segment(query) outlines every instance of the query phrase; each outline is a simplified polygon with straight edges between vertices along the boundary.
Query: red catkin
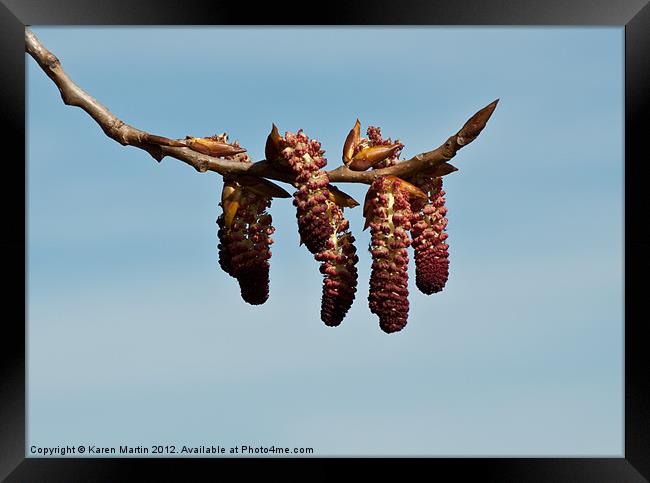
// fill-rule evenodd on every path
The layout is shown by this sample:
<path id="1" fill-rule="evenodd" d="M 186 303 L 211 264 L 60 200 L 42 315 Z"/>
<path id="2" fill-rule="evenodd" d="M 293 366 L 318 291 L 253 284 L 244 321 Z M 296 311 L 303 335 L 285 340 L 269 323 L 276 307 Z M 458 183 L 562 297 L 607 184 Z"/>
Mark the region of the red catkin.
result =
<path id="1" fill-rule="evenodd" d="M 271 252 L 269 248 L 272 243 L 271 235 L 274 231 L 271 216 L 265 211 L 270 205 L 270 199 L 251 192 L 243 187 L 238 187 L 241 191 L 240 205 L 229 229 L 225 226 L 223 213 L 217 220 L 219 244 L 219 263 L 223 270 L 238 280 L 243 300 L 252 305 L 262 305 L 269 297 L 269 273 Z"/>
<path id="2" fill-rule="evenodd" d="M 232 198 L 221 203 L 223 209 L 227 210 L 225 204 L 238 202 L 230 227 L 226 226 L 226 218 L 224 213 L 217 218 L 219 245 L 218 243 L 219 263 L 224 271 L 238 280 L 242 299 L 252 305 L 262 305 L 269 297 L 269 260 L 271 256 L 270 246 L 273 242 L 271 236 L 275 230 L 272 224 L 272 216 L 266 211 L 271 205 L 271 198 L 255 193 L 233 180 L 224 179 L 224 190 L 227 184 L 234 189 Z M 250 163 L 250 158 L 243 153 L 227 158 Z M 216 138 L 227 143 L 227 136 L 223 135 Z M 237 142 L 232 144 L 238 146 Z"/>
<path id="3" fill-rule="evenodd" d="M 370 281 L 369 300 L 370 311 L 379 317 L 380 327 L 386 334 L 402 330 L 407 322 L 409 308 L 408 293 L 408 248 L 411 241 L 408 234 L 412 214 L 408 194 L 400 189 L 400 179 L 381 177 L 374 181 L 370 188 L 368 201 L 367 214 L 371 231 L 370 251 L 373 259 Z"/>
<path id="4" fill-rule="evenodd" d="M 355 239 L 349 230 L 349 224 L 343 215 L 343 210 L 332 200 L 328 189 L 329 179 L 326 172 L 322 170 L 327 161 L 318 141 L 309 139 L 301 129 L 296 133 L 288 132 L 278 141 L 282 158 L 286 161 L 296 175 L 295 183 L 297 187 L 293 203 L 297 210 L 296 214 L 301 241 L 321 264 L 320 271 L 324 276 L 321 306 L 321 318 L 327 326 L 339 326 L 352 304 L 355 296 L 357 283 L 357 273 L 356 264 L 358 260 L 354 243 Z"/>
<path id="5" fill-rule="evenodd" d="M 449 255 L 448 251 L 449 245 L 445 242 L 448 236 L 445 232 L 448 222 L 446 216 L 447 210 L 445 206 L 445 193 L 442 188 L 442 177 L 429 178 L 424 175 L 419 175 L 413 178 L 412 182 L 428 195 L 429 201 L 413 213 L 411 233 L 413 239 L 412 244 L 415 253 L 416 275 L 416 286 L 423 293 L 428 295 L 442 291 L 448 279 L 449 273 Z"/>

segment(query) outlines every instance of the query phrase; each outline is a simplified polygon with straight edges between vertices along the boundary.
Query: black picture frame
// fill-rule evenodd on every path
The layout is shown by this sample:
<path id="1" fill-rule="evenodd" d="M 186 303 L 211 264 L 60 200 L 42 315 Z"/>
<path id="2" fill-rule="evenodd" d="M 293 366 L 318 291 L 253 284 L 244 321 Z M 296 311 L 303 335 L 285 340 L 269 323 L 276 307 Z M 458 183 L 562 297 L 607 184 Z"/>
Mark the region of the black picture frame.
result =
<path id="1" fill-rule="evenodd" d="M 416 464 L 431 476 L 453 472 L 455 481 L 534 482 L 602 482 L 613 483 L 644 482 L 650 477 L 650 362 L 643 333 L 642 315 L 631 317 L 632 312 L 641 314 L 645 295 L 645 275 L 650 267 L 650 239 L 644 211 L 646 205 L 644 163 L 648 156 L 644 149 L 644 120 L 648 115 L 650 83 L 650 7 L 647 0 L 572 0 L 536 2 L 532 0 L 485 0 L 481 1 L 453 0 L 430 2 L 399 1 L 395 2 L 319 3 L 310 8 L 305 3 L 288 5 L 270 3 L 253 7 L 248 2 L 147 0 L 113 0 L 109 2 L 74 0 L 0 0 L 0 96 L 4 161 L 2 169 L 5 181 L 0 192 L 5 231 L 1 241 L 4 253 L 5 287 L 1 292 L 5 317 L 2 326 L 2 360 L 0 379 L 0 478 L 18 482 L 51 481 L 126 481 L 137 470 L 146 470 L 152 481 L 157 473 L 165 476 L 162 480 L 177 478 L 187 481 L 187 473 L 198 469 L 214 476 L 214 465 L 239 466 L 251 459 L 42 459 L 25 457 L 25 326 L 26 317 L 25 290 L 26 257 L 25 188 L 25 131 L 25 63 L 31 60 L 24 54 L 24 27 L 32 25 L 294 25 L 538 25 L 625 26 L 625 452 L 622 458 L 434 458 L 409 459 L 408 465 Z M 309 460 L 324 471 L 338 462 L 324 458 Z M 263 460 L 272 466 L 289 458 Z M 373 459 L 373 465 L 384 467 L 387 460 Z M 404 458 L 388 460 L 392 464 L 403 464 Z M 15 152 L 9 156 L 9 145 Z"/>

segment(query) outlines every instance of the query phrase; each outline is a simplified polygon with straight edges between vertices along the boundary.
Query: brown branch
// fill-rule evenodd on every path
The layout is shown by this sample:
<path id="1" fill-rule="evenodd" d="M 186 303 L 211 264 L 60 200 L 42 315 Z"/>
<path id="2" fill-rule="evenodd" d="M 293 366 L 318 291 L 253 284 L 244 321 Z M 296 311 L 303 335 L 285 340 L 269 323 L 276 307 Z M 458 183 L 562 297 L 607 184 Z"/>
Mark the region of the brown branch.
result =
<path id="1" fill-rule="evenodd" d="M 145 132 L 126 124 L 90 95 L 74 83 L 62 68 L 59 59 L 44 47 L 30 29 L 25 29 L 26 51 L 38 64 L 59 89 L 63 101 L 66 105 L 77 106 L 89 114 L 102 129 L 107 136 L 123 145 L 129 145 L 145 150 L 159 162 L 167 155 L 191 165 L 199 172 L 213 171 L 223 175 L 238 175 L 245 174 L 292 183 L 293 179 L 292 174 L 276 169 L 272 164 L 265 160 L 250 164 L 204 155 L 185 146 L 183 140 L 175 140 Z M 460 131 L 451 137 L 441 146 L 431 151 L 423 153 L 388 168 L 366 171 L 354 171 L 343 165 L 328 172 L 331 182 L 343 182 L 371 184 L 379 176 L 391 175 L 403 177 L 411 176 L 417 172 L 430 170 L 453 158 L 459 149 L 474 140 L 485 126 L 497 104 L 497 99 L 470 118 Z"/>

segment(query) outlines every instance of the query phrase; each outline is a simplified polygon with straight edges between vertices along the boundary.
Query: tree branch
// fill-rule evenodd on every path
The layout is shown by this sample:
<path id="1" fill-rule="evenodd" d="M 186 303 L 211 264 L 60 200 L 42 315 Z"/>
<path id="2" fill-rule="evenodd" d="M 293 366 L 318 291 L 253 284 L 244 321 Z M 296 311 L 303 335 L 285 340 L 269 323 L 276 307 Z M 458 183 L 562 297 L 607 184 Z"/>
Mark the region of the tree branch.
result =
<path id="1" fill-rule="evenodd" d="M 293 175 L 275 168 L 272 164 L 265 160 L 250 164 L 205 155 L 188 148 L 182 140 L 175 140 L 145 132 L 127 124 L 115 116 L 104 106 L 73 82 L 63 69 L 58 58 L 45 48 L 30 30 L 26 28 L 25 33 L 26 51 L 38 64 L 45 73 L 58 87 L 64 104 L 79 107 L 91 116 L 102 129 L 107 136 L 123 145 L 129 145 L 145 150 L 159 162 L 166 156 L 173 157 L 190 165 L 200 172 L 213 171 L 223 175 L 241 175 L 246 174 L 285 182 L 293 184 Z M 343 182 L 371 184 L 378 177 L 388 175 L 407 177 L 421 171 L 429 171 L 453 158 L 458 150 L 475 139 L 486 124 L 497 104 L 497 99 L 471 117 L 458 133 L 448 138 L 446 142 L 434 150 L 417 155 L 408 160 L 399 162 L 392 167 L 367 171 L 354 171 L 343 165 L 333 170 L 327 172 L 331 182 Z"/>

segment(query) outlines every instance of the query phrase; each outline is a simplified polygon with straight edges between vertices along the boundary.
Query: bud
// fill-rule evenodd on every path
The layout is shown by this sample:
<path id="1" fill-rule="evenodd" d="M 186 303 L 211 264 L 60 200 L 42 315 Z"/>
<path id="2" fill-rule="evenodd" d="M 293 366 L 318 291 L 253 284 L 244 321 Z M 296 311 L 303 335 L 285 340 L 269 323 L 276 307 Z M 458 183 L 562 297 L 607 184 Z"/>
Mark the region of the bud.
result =
<path id="1" fill-rule="evenodd" d="M 425 171 L 422 173 L 431 178 L 440 177 L 445 176 L 454 172 L 458 171 L 458 168 L 447 162 L 443 162 L 435 167 Z"/>
<path id="2" fill-rule="evenodd" d="M 357 171 L 364 171 L 376 165 L 380 162 L 392 157 L 394 157 L 395 153 L 401 149 L 401 144 L 396 144 L 392 145 L 371 146 L 361 150 L 354 156 L 348 166 L 351 169 Z"/>
<path id="3" fill-rule="evenodd" d="M 342 158 L 344 163 L 349 164 L 352 159 L 357 148 L 360 142 L 360 123 L 358 118 L 353 128 L 349 133 L 346 138 L 344 145 Z"/>
<path id="4" fill-rule="evenodd" d="M 391 138 L 383 139 L 381 133 L 381 128 L 374 126 L 369 126 L 367 130 L 367 137 L 368 135 L 367 145 L 373 147 L 394 145 L 399 147 L 395 152 L 385 159 L 378 162 L 373 165 L 373 169 L 379 169 L 394 166 L 398 161 L 399 156 L 404 145 L 397 140 L 394 143 Z"/>
<path id="5" fill-rule="evenodd" d="M 222 205 L 227 201 L 233 198 L 237 190 L 236 187 L 236 183 L 229 181 L 224 181 L 224 185 L 222 191 L 221 201 Z"/>
<path id="6" fill-rule="evenodd" d="M 344 192 L 333 185 L 328 185 L 327 191 L 329 192 L 329 199 L 335 203 L 342 208 L 352 208 L 358 206 L 359 204 L 353 197 Z"/>
<path id="7" fill-rule="evenodd" d="M 266 160 L 272 162 L 276 160 L 281 157 L 280 146 L 280 142 L 282 138 L 275 124 L 272 124 L 272 129 L 270 133 L 267 138 L 265 146 L 265 154 Z"/>
<path id="8" fill-rule="evenodd" d="M 199 138 L 189 137 L 184 141 L 186 146 L 193 150 L 209 156 L 226 158 L 238 154 L 245 152 L 246 150 L 236 145 L 223 142 L 218 140 L 218 136 L 212 136 L 214 137 Z"/>
<path id="9" fill-rule="evenodd" d="M 233 193 L 224 200 L 224 193 L 222 195 L 222 204 L 224 220 L 225 227 L 230 230 L 232 223 L 239 208 L 242 191 L 240 187 L 234 189 Z M 224 192 L 231 187 L 224 185 Z"/>
<path id="10" fill-rule="evenodd" d="M 457 144 L 462 147 L 472 142 L 480 133 L 484 128 L 495 109 L 499 100 L 497 99 L 484 108 L 475 113 L 464 125 L 458 133 L 456 139 Z"/>
<path id="11" fill-rule="evenodd" d="M 236 179 L 241 185 L 246 187 L 250 190 L 262 196 L 273 198 L 289 198 L 291 195 L 284 189 L 272 182 L 266 179 L 251 175 L 238 175 Z"/>
<path id="12" fill-rule="evenodd" d="M 413 184 L 406 181 L 396 176 L 389 175 L 389 176 L 384 177 L 388 180 L 393 183 L 393 186 L 408 195 L 410 199 L 428 200 L 427 195 L 419 188 Z"/>

